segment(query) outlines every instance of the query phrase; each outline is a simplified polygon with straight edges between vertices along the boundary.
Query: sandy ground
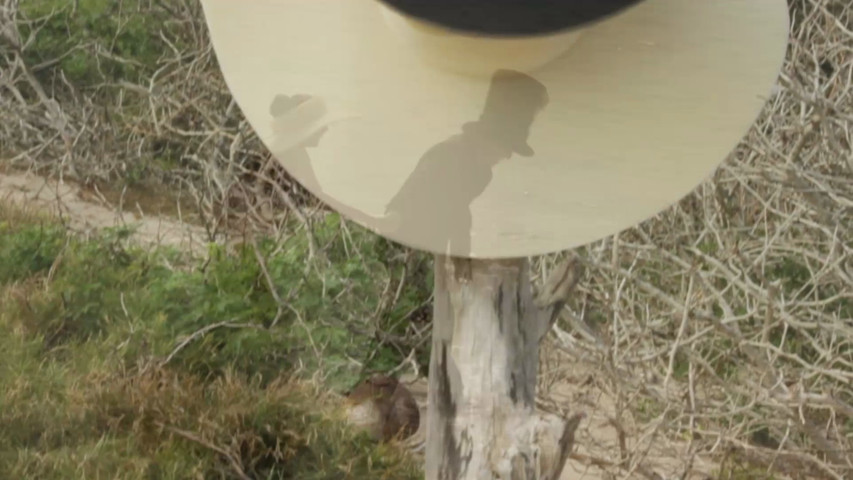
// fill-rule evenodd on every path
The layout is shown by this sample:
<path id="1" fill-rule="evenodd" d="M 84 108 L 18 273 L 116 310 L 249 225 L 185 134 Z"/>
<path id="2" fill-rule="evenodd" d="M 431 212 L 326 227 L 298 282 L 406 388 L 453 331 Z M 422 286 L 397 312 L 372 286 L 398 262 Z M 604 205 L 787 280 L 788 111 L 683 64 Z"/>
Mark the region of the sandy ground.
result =
<path id="1" fill-rule="evenodd" d="M 616 410 L 615 402 L 606 394 L 584 383 L 590 372 L 583 372 L 577 365 L 562 363 L 562 367 L 573 370 L 573 379 L 553 386 L 546 396 L 548 400 L 572 411 L 581 411 L 587 414 L 577 433 L 575 448 L 561 476 L 562 480 L 712 480 L 715 467 L 712 463 L 699 458 L 695 459 L 691 473 L 682 478 L 684 460 L 688 447 L 687 443 L 675 446 L 669 441 L 665 447 L 652 448 L 647 458 L 655 459 L 643 461 L 644 471 L 620 470 L 606 464 L 617 459 L 619 448 L 619 436 L 609 419 Z M 423 443 L 427 403 L 427 379 L 403 376 L 402 380 L 406 382 L 421 407 L 421 427 L 411 442 L 419 445 Z M 606 468 L 600 468 L 595 464 L 603 461 Z"/>
<path id="2" fill-rule="evenodd" d="M 136 226 L 135 240 L 142 243 L 167 245 L 196 252 L 205 247 L 206 235 L 204 229 L 164 216 L 146 216 L 132 204 L 120 211 L 95 191 L 88 191 L 72 184 L 49 181 L 31 174 L 0 174 L 0 199 L 46 210 L 61 216 L 71 230 L 85 234 L 94 230 L 125 225 Z M 670 444 L 666 448 L 652 453 L 649 458 L 656 458 L 656 463 L 648 466 L 655 473 L 623 472 L 617 476 L 608 475 L 595 465 L 596 460 L 613 461 L 618 452 L 619 436 L 608 420 L 615 410 L 614 399 L 582 382 L 591 372 L 582 372 L 577 365 L 565 364 L 560 366 L 573 374 L 571 378 L 582 379 L 577 381 L 568 381 L 555 387 L 548 394 L 549 400 L 564 405 L 572 405 L 572 411 L 583 410 L 587 415 L 578 432 L 578 442 L 562 476 L 562 480 L 660 479 L 681 478 L 685 480 L 709 479 L 713 468 L 699 461 L 693 468 L 703 473 L 681 477 L 679 466 L 684 453 Z M 412 381 L 411 388 L 422 408 L 422 418 L 426 417 L 427 381 L 422 378 L 416 380 L 409 378 L 407 382 Z M 416 435 L 414 443 L 423 443 L 423 427 Z"/>
<path id="3" fill-rule="evenodd" d="M 41 209 L 60 216 L 72 231 L 86 233 L 101 229 L 120 226 L 128 226 L 135 227 L 135 240 L 145 244 L 159 244 L 183 249 L 193 252 L 199 252 L 205 245 L 207 236 L 204 229 L 162 216 L 144 216 L 138 206 L 131 204 L 121 210 L 110 204 L 94 191 L 87 191 L 73 184 L 48 180 L 35 175 L 24 173 L 0 173 L 0 198 L 11 202 Z"/>

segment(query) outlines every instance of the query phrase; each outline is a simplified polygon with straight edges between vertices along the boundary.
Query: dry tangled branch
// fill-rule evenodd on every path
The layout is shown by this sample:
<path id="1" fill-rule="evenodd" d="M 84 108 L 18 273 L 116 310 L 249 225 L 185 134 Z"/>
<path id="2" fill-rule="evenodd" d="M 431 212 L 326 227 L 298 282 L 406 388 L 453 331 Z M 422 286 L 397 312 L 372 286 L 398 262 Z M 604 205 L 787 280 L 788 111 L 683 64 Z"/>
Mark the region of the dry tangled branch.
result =
<path id="1" fill-rule="evenodd" d="M 843 479 L 853 475 L 853 254 L 853 27 L 853 9 L 848 2 L 828 0 L 792 1 L 792 39 L 779 90 L 743 143 L 710 180 L 683 202 L 638 227 L 585 249 L 590 275 L 580 283 L 584 292 L 557 331 L 556 345 L 575 370 L 591 372 L 593 382 L 612 403 L 597 401 L 602 415 L 611 419 L 617 441 L 598 449 L 598 461 L 586 462 L 621 477 L 632 470 L 650 479 L 649 464 L 677 478 L 690 478 L 698 458 L 752 465 L 751 479 L 765 471 L 794 478 Z M 664 451 L 677 452 L 675 461 L 664 464 L 654 457 Z M 565 366 L 550 376 L 566 375 Z M 543 269 L 554 260 L 543 259 Z"/>

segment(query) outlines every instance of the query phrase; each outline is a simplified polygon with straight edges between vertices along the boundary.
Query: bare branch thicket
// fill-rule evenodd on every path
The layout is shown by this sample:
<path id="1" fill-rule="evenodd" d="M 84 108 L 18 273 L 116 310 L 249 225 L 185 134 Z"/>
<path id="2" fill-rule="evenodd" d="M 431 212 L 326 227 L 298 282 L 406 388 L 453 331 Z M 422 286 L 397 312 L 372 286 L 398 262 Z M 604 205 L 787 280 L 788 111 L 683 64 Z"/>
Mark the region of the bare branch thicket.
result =
<path id="1" fill-rule="evenodd" d="M 621 441 L 601 448 L 600 456 L 585 463 L 609 471 L 618 477 L 654 465 L 676 478 L 687 478 L 698 458 L 751 465 L 755 472 L 773 472 L 793 478 L 843 479 L 853 476 L 853 238 L 853 7 L 847 2 L 828 0 L 792 1 L 792 40 L 779 88 L 751 132 L 711 180 L 674 207 L 634 229 L 584 249 L 589 274 L 580 287 L 582 292 L 557 330 L 555 346 L 577 371 L 592 372 L 593 382 L 613 400 L 613 407 L 603 407 Z M 679 452 L 678 463 L 662 465 L 652 452 Z M 547 257 L 537 268 L 549 268 L 556 260 Z M 571 373 L 557 369 L 554 378 Z M 542 380 L 546 387 L 556 380 Z"/>
<path id="2" fill-rule="evenodd" d="M 168 2 L 129 1 L 113 15 L 124 16 L 116 25 L 129 25 L 148 15 L 159 20 L 160 29 L 147 39 L 163 50 L 152 66 L 120 55 L 106 42 L 89 41 L 74 44 L 54 58 L 41 58 L 36 50 L 36 41 L 45 26 L 66 19 L 73 4 L 36 18 L 26 18 L 17 0 L 2 0 L 0 50 L 0 111 L 14 121 L 0 121 L 0 134 L 4 140 L 1 155 L 10 165 L 84 184 L 106 185 L 144 180 L 142 186 L 166 185 L 185 194 L 212 238 L 220 238 L 248 223 L 274 232 L 291 213 L 306 227 L 310 226 L 305 210 L 318 202 L 278 168 L 262 168 L 271 158 L 242 116 L 220 74 L 209 40 L 200 3 L 194 0 Z M 88 73 L 96 77 L 84 86 L 68 80 L 62 60 L 80 50 L 95 59 L 97 70 Z M 136 67 L 138 78 L 110 74 L 119 65 Z M 118 26 L 115 35 L 116 39 L 125 32 Z"/>
<path id="3" fill-rule="evenodd" d="M 711 458 L 724 465 L 733 461 L 797 478 L 839 479 L 853 476 L 853 270 L 853 97 L 853 7 L 845 0 L 789 0 L 793 15 L 791 42 L 780 86 L 747 138 L 709 181 L 675 207 L 627 232 L 580 250 L 588 272 L 552 341 L 571 368 L 557 366 L 542 376 L 545 388 L 575 371 L 590 372 L 586 389 L 602 392 L 599 403 L 619 441 L 602 446 L 595 455 L 576 454 L 590 465 L 624 479 L 629 472 L 654 479 L 654 471 L 666 469 L 673 478 L 684 478 L 700 459 Z M 291 235 L 291 216 L 309 233 L 312 220 L 324 210 L 283 172 L 265 170 L 269 156 L 239 112 L 217 68 L 198 0 L 165 2 L 125 1 L 121 15 L 149 15 L 161 20 L 156 39 L 165 48 L 154 66 L 139 66 L 107 45 L 92 41 L 76 43 L 53 58 L 39 58 L 34 52 L 42 28 L 67 11 L 58 10 L 33 19 L 22 14 L 18 0 L 0 0 L 0 156 L 13 165 L 84 182 L 127 180 L 141 170 L 148 179 L 188 193 L 213 239 L 239 227 Z M 68 80 L 62 60 L 81 51 L 98 61 L 98 80 L 84 87 Z M 406 354 L 429 339 L 429 329 L 413 326 L 410 338 L 391 339 Z M 387 278 L 382 308 L 392 307 L 407 277 Z M 139 77 L 115 79 L 107 71 L 116 65 L 133 66 Z M 661 449 L 682 452 L 677 463 L 661 466 L 655 457 Z M 534 261 L 534 271 L 542 277 L 560 260 L 555 256 Z M 596 438 L 581 430 L 579 443 L 595 446 Z M 346 249 L 355 248 L 343 224 Z M 424 315 L 425 305 L 411 314 Z"/>

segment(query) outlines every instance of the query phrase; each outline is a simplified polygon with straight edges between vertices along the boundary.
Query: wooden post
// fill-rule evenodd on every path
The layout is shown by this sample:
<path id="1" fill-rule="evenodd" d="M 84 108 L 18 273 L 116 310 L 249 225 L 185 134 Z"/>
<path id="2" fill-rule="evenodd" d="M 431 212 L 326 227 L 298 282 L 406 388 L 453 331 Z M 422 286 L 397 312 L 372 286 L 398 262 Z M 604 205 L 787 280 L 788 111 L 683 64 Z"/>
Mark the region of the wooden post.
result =
<path id="1" fill-rule="evenodd" d="M 435 256 L 433 337 L 430 367 L 426 440 L 426 480 L 558 480 L 573 444 L 575 431 L 582 417 L 577 414 L 568 419 L 536 412 L 535 403 L 540 341 L 547 334 L 579 277 L 578 261 L 574 256 L 556 270 L 546 283 L 536 302 L 533 298 L 526 259 L 482 260 Z"/>

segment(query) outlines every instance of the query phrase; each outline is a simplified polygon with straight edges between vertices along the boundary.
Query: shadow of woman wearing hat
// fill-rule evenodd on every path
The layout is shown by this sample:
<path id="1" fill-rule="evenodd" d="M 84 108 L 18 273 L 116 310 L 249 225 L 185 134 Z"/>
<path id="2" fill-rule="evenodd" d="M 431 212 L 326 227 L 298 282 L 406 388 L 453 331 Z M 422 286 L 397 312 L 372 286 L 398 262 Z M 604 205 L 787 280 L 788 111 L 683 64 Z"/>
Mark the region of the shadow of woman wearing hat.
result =
<path id="1" fill-rule="evenodd" d="M 333 197 L 325 194 L 313 168 L 309 149 L 317 147 L 329 128 L 342 121 L 356 119 L 358 115 L 346 112 L 330 111 L 321 97 L 302 94 L 290 96 L 281 94 L 275 96 L 270 106 L 269 111 L 272 117 L 272 129 L 274 135 L 270 150 L 279 165 L 284 168 L 291 177 L 298 180 L 300 185 L 339 213 L 348 217 L 364 226 L 374 226 L 383 222 L 383 217 L 374 216 L 336 201 Z"/>
<path id="2" fill-rule="evenodd" d="M 299 179 L 299 183 L 316 195 L 322 194 L 322 190 L 311 163 L 308 149 L 316 147 L 331 125 L 346 118 L 342 115 L 333 116 L 329 114 L 323 101 L 318 97 L 302 94 L 292 96 L 276 95 L 268 109 L 272 117 L 272 124 L 274 139 L 270 149 L 280 164 L 292 175 Z"/>
<path id="3" fill-rule="evenodd" d="M 316 101 L 309 95 L 300 94 L 291 96 L 281 94 L 275 96 L 269 108 L 269 113 L 273 117 L 272 124 L 275 136 L 271 150 L 273 157 L 263 164 L 249 169 L 256 178 L 252 182 L 257 199 L 261 199 L 266 197 L 269 192 L 267 188 L 270 184 L 279 185 L 288 176 L 296 180 L 295 172 L 300 172 L 299 184 L 302 188 L 316 194 L 319 186 L 311 164 L 307 149 L 318 145 L 320 139 L 327 129 L 327 125 L 314 123 L 312 128 L 306 128 L 305 116 L 316 116 Z M 272 207 L 269 201 L 264 201 L 259 205 L 261 218 L 269 219 L 273 217 Z M 296 124 L 298 128 L 294 129 L 292 124 Z"/>
<path id="4" fill-rule="evenodd" d="M 402 236 L 418 239 L 419 245 L 442 245 L 446 254 L 465 258 L 470 255 L 472 219 L 470 204 L 482 194 L 492 180 L 492 170 L 500 161 L 509 159 L 514 153 L 527 158 L 533 156 L 534 152 L 527 142 L 531 126 L 537 114 L 547 105 L 549 98 L 545 86 L 526 74 L 509 70 L 499 70 L 493 75 L 483 112 L 478 120 L 462 126 L 461 132 L 434 146 L 425 153 L 412 173 L 386 207 L 386 215 L 395 232 Z"/>

